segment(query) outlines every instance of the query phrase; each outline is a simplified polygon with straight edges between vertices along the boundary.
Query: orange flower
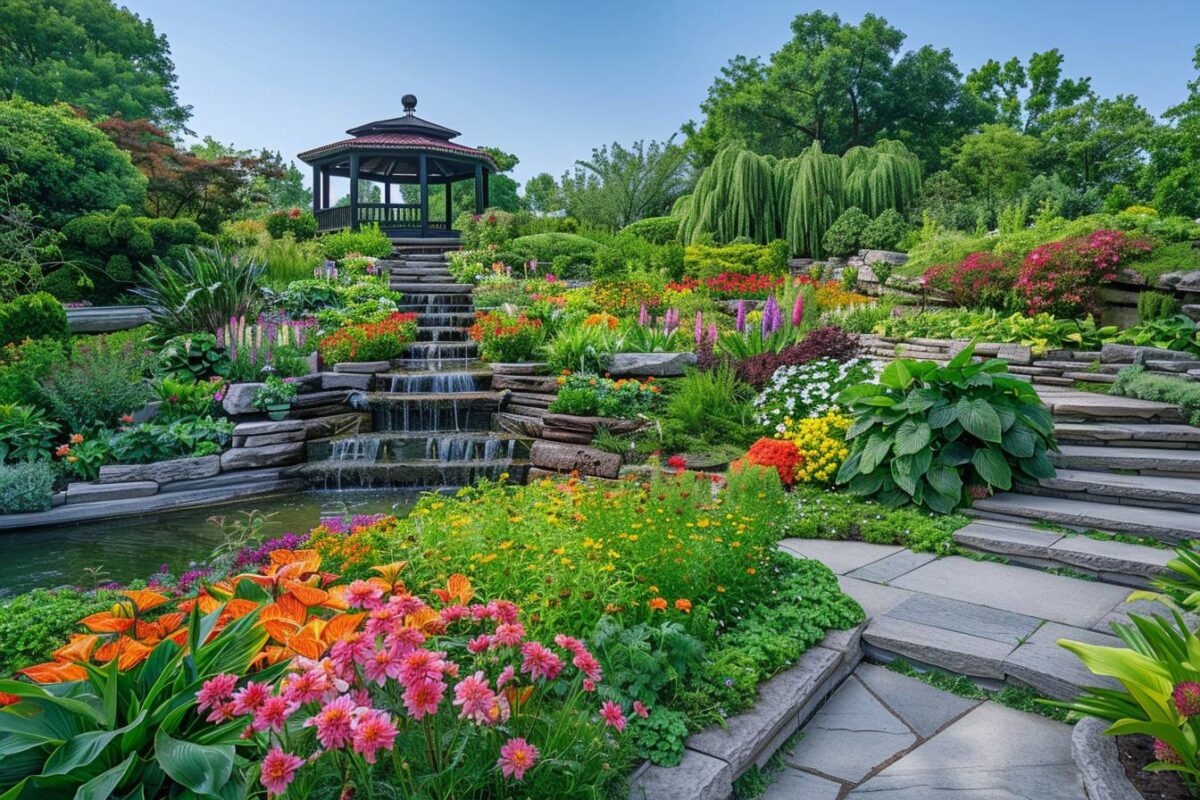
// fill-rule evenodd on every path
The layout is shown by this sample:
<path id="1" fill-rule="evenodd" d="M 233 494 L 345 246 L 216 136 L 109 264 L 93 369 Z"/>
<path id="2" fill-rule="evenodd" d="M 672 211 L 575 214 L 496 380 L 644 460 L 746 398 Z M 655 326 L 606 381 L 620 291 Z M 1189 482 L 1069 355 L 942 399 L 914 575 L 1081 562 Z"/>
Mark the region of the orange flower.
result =
<path id="1" fill-rule="evenodd" d="M 686 599 L 680 598 L 675 601 L 674 604 L 675 609 L 683 613 L 688 614 L 692 611 L 692 603 Z"/>
<path id="2" fill-rule="evenodd" d="M 71 444 L 79 444 L 84 442 L 84 435 L 76 433 L 71 435 L 69 439 Z"/>
<path id="3" fill-rule="evenodd" d="M 656 597 L 648 601 L 649 608 L 654 611 L 665 611 L 668 606 L 666 599 L 661 597 Z"/>
<path id="4" fill-rule="evenodd" d="M 58 447 L 55 451 L 55 455 L 61 458 L 67 456 L 70 452 L 70 445 L 64 444 Z"/>

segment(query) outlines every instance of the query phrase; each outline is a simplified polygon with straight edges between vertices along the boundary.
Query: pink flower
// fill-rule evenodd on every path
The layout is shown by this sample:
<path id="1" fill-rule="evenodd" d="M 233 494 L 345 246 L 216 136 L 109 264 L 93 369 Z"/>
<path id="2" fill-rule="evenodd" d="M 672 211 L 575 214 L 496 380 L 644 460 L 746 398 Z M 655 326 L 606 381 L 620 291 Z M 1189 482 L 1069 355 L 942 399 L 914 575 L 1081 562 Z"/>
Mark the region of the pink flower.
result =
<path id="1" fill-rule="evenodd" d="M 270 688 L 264 684 L 250 681 L 240 690 L 233 694 L 233 710 L 236 715 L 248 715 L 254 713 L 270 695 Z"/>
<path id="2" fill-rule="evenodd" d="M 1184 681 L 1175 686 L 1172 693 L 1173 702 L 1179 713 L 1186 718 L 1200 715 L 1200 683 L 1193 681 Z"/>
<path id="3" fill-rule="evenodd" d="M 417 649 L 404 656 L 399 675 L 401 681 L 407 686 L 426 680 L 432 681 L 440 680 L 446 665 L 444 659 L 445 653 L 435 652 L 423 649 Z"/>
<path id="4" fill-rule="evenodd" d="M 261 767 L 260 780 L 268 792 L 268 797 L 275 797 L 283 794 L 294 779 L 296 771 L 304 764 L 303 759 L 283 751 L 280 747 L 276 746 L 270 750 L 263 760 Z"/>
<path id="5" fill-rule="evenodd" d="M 496 621 L 511 624 L 517 621 L 519 614 L 519 609 L 514 603 L 504 600 L 499 600 L 489 603 L 488 607 L 492 616 Z"/>
<path id="6" fill-rule="evenodd" d="M 527 771 L 536 763 L 540 754 L 537 748 L 529 743 L 523 738 L 511 738 L 501 747 L 500 754 L 497 764 L 501 769 L 504 777 L 521 781 Z"/>
<path id="7" fill-rule="evenodd" d="M 472 675 L 459 682 L 454 688 L 455 697 L 453 704 L 461 707 L 459 718 L 472 720 L 481 724 L 485 722 L 495 699 L 495 694 L 489 687 L 487 679 L 482 671 L 478 671 Z"/>
<path id="8" fill-rule="evenodd" d="M 398 731 L 391 718 L 385 711 L 369 710 L 355 717 L 351 724 L 352 734 L 352 749 L 363 756 L 366 763 L 373 764 L 376 760 L 376 752 L 381 749 L 391 749 Z"/>
<path id="9" fill-rule="evenodd" d="M 528 673 L 533 681 L 543 677 L 551 681 L 557 678 L 563 668 L 564 664 L 561 658 L 540 643 L 535 641 L 524 642 L 521 649 L 524 658 L 520 669 L 521 673 Z"/>
<path id="10" fill-rule="evenodd" d="M 470 611 L 464 606 L 460 604 L 456 604 L 445 607 L 439 612 L 442 622 L 447 625 L 470 616 Z"/>
<path id="11" fill-rule="evenodd" d="M 560 633 L 555 636 L 554 640 L 556 645 L 576 655 L 584 649 L 584 644 L 578 639 Z"/>
<path id="12" fill-rule="evenodd" d="M 590 679 L 585 678 L 582 683 L 582 689 L 586 692 L 594 692 L 596 689 L 596 682 Z"/>
<path id="13" fill-rule="evenodd" d="M 374 682 L 379 686 L 383 686 L 387 679 L 395 679 L 399 676 L 403 667 L 403 659 L 389 648 L 376 650 L 371 660 L 363 667 L 363 673 L 365 680 Z"/>
<path id="14" fill-rule="evenodd" d="M 322 670 L 307 670 L 292 675 L 284 681 L 281 695 L 290 701 L 300 705 L 316 701 L 326 694 L 332 688 L 329 680 Z"/>
<path id="15" fill-rule="evenodd" d="M 644 719 L 649 717 L 650 713 L 648 708 L 644 704 L 637 700 L 635 700 L 632 705 L 633 710 L 635 714 Z"/>
<path id="16" fill-rule="evenodd" d="M 202 711 L 212 708 L 216 708 L 231 698 L 238 679 L 237 674 L 220 674 L 204 682 L 201 689 L 196 694 L 198 703 L 197 710 Z"/>
<path id="17" fill-rule="evenodd" d="M 488 650 L 491 646 L 492 638 L 487 634 L 480 634 L 469 641 L 467 645 L 468 651 L 473 654 L 479 654 Z"/>
<path id="18" fill-rule="evenodd" d="M 442 682 L 428 679 L 423 679 L 407 685 L 403 695 L 403 701 L 408 713 L 414 720 L 419 721 L 428 714 L 436 714 L 446 688 L 446 684 Z"/>
<path id="19" fill-rule="evenodd" d="M 252 724 L 254 730 L 260 732 L 271 730 L 278 732 L 282 731 L 288 717 L 299 707 L 282 696 L 272 696 L 265 699 L 255 714 Z"/>
<path id="20" fill-rule="evenodd" d="M 230 701 L 213 707 L 209 715 L 205 718 L 207 722 L 216 724 L 224 722 L 234 718 L 235 714 L 234 703 Z"/>
<path id="21" fill-rule="evenodd" d="M 356 608 L 373 609 L 379 607 L 383 592 L 380 587 L 368 581 L 359 579 L 352 582 L 346 589 L 344 598 L 348 605 Z"/>
<path id="22" fill-rule="evenodd" d="M 627 723 L 622 710 L 621 706 L 611 701 L 605 701 L 601 707 L 600 714 L 605 723 L 616 729 L 618 733 L 623 731 Z"/>
<path id="23" fill-rule="evenodd" d="M 525 635 L 525 628 L 519 623 L 501 623 L 497 627 L 492 640 L 493 647 L 506 646 L 514 647 L 520 645 Z"/>
<path id="24" fill-rule="evenodd" d="M 791 322 L 793 326 L 798 327 L 802 324 L 804 309 L 804 299 L 802 292 L 797 294 L 792 311 Z"/>
<path id="25" fill-rule="evenodd" d="M 426 639 L 425 635 L 418 629 L 410 627 L 402 627 L 385 638 L 385 644 L 396 651 L 398 656 L 404 656 L 423 645 Z"/>
<path id="26" fill-rule="evenodd" d="M 339 749 L 351 742 L 353 736 L 352 723 L 354 713 L 359 707 L 350 695 L 342 695 L 324 706 L 317 714 L 304 722 L 304 727 L 316 727 L 316 736 L 321 745 L 327 749 Z"/>
<path id="27" fill-rule="evenodd" d="M 591 653 L 586 650 L 581 650 L 573 659 L 572 663 L 578 669 L 585 674 L 587 678 L 594 682 L 599 682 L 602 678 L 602 669 L 598 661 Z"/>
<path id="28" fill-rule="evenodd" d="M 361 634 L 355 633 L 344 639 L 335 642 L 330 651 L 330 659 L 342 674 L 347 672 L 356 664 L 365 664 L 374 656 L 373 640 Z"/>
<path id="29" fill-rule="evenodd" d="M 512 681 L 515 677 L 515 668 L 511 665 L 507 665 L 502 671 L 497 679 L 497 688 L 499 689 L 504 687 L 508 683 Z"/>

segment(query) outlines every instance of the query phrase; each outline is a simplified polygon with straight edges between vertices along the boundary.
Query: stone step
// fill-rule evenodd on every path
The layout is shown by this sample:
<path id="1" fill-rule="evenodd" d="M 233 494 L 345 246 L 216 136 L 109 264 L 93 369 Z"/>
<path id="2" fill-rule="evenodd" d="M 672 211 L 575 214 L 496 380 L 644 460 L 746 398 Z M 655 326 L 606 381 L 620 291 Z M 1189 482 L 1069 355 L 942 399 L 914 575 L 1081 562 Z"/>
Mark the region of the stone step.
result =
<path id="1" fill-rule="evenodd" d="M 454 282 L 454 277 L 449 273 L 445 271 L 409 271 L 393 271 L 389 273 L 390 279 L 394 282 L 408 282 L 442 284 Z"/>
<path id="2" fill-rule="evenodd" d="M 1176 510 L 1151 508 L 1012 493 L 1002 493 L 975 502 L 966 512 L 969 516 L 1020 522 L 1031 520 L 1049 522 L 1081 530 L 1094 530 L 1112 533 L 1127 533 L 1154 538 L 1166 544 L 1175 545 L 1187 540 L 1200 538 L 1200 514 Z"/>
<path id="3" fill-rule="evenodd" d="M 1104 582 L 1139 588 L 1148 588 L 1152 579 L 1168 574 L 1167 563 L 1175 556 L 1172 550 L 1041 529 L 1022 524 L 980 520 L 971 523 L 954 533 L 955 543 L 971 551 L 1003 556 L 1013 563 L 1039 568 L 1067 568 L 1082 572 Z"/>
<path id="4" fill-rule="evenodd" d="M 430 326 L 418 326 L 417 335 L 417 340 L 427 342 L 460 342 L 467 339 L 467 331 L 462 327 Z"/>
<path id="5" fill-rule="evenodd" d="M 1043 398 L 1057 420 L 1070 421 L 1149 422 L 1182 423 L 1182 419 L 1176 406 L 1170 404 L 1082 392 L 1057 392 Z"/>
<path id="6" fill-rule="evenodd" d="M 1060 497 L 1156 508 L 1172 508 L 1185 511 L 1200 512 L 1200 479 L 1151 475 L 1113 473 L 1068 469 L 1059 469 L 1055 478 L 1040 480 L 1037 486 L 1021 485 L 1013 490 L 1021 493 Z"/>
<path id="7" fill-rule="evenodd" d="M 464 311 L 419 313 L 417 322 L 419 326 L 469 327 L 474 323 L 475 319 L 474 311 Z"/>
<path id="8" fill-rule="evenodd" d="M 472 284 L 411 282 L 403 281 L 391 281 L 390 290 L 419 295 L 439 294 L 456 295 L 471 295 L 474 288 Z"/>
<path id="9" fill-rule="evenodd" d="M 517 434 L 506 432 L 465 432 L 461 433 L 371 433 L 325 439 L 314 440 L 307 443 L 308 463 L 327 460 L 342 463 L 377 463 L 427 461 L 450 463 L 469 461 L 495 461 L 507 459 L 527 459 L 534 439 Z"/>
<path id="10" fill-rule="evenodd" d="M 1075 444 L 1176 449 L 1200 449 L 1200 428 L 1185 424 L 1151 423 L 1089 423 L 1057 422 L 1055 428 L 1055 434 L 1060 444 L 1071 443 Z"/>
<path id="11" fill-rule="evenodd" d="M 1058 468 L 1110 471 L 1115 470 L 1132 470 L 1143 474 L 1168 475 L 1200 475 L 1200 451 L 1191 450 L 1083 445 L 1060 445 L 1060 452 L 1047 454 Z"/>
<path id="12" fill-rule="evenodd" d="M 437 359 L 446 357 L 459 358 L 477 358 L 478 344 L 473 341 L 443 342 L 435 342 L 417 341 L 409 344 L 405 355 L 406 359 Z"/>

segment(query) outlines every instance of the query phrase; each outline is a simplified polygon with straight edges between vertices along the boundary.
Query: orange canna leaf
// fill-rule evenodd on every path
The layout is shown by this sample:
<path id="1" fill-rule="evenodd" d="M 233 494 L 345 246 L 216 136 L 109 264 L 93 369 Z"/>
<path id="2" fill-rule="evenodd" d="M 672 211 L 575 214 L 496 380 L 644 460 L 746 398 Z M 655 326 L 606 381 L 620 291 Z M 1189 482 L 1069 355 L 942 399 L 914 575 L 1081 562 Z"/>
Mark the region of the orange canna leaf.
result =
<path id="1" fill-rule="evenodd" d="M 308 609 L 300 600 L 290 593 L 287 593 L 277 600 L 275 604 L 283 611 L 285 616 L 302 625 L 308 614 Z"/>
<path id="2" fill-rule="evenodd" d="M 326 649 L 324 644 L 319 640 L 302 636 L 295 636 L 288 643 L 288 647 L 297 654 L 309 659 L 319 659 Z"/>
<path id="3" fill-rule="evenodd" d="M 161 615 L 157 621 L 161 631 L 164 636 L 177 630 L 182 624 L 185 618 L 184 613 L 174 612 Z"/>
<path id="4" fill-rule="evenodd" d="M 128 644 L 122 649 L 118 662 L 118 666 L 119 670 L 125 670 L 129 669 L 145 660 L 152 653 L 152 648 L 140 642 L 132 640 L 128 640 Z"/>
<path id="5" fill-rule="evenodd" d="M 355 632 L 365 615 L 361 613 L 336 615 L 329 620 L 323 632 L 323 639 L 328 643 L 345 639 L 351 634 Z"/>
<path id="6" fill-rule="evenodd" d="M 55 650 L 53 654 L 56 661 L 62 662 L 89 661 L 92 653 L 101 638 L 94 634 L 71 634 L 69 643 Z"/>
<path id="7" fill-rule="evenodd" d="M 399 582 L 399 576 L 407 566 L 408 561 L 398 561 L 387 564 L 374 566 L 371 569 L 379 574 L 382 580 L 386 582 L 386 590 L 392 590 Z"/>
<path id="8" fill-rule="evenodd" d="M 80 664 L 66 664 L 58 662 L 47 662 L 22 669 L 17 672 L 28 677 L 36 683 L 43 684 L 67 682 L 86 679 L 87 671 Z"/>
<path id="9" fill-rule="evenodd" d="M 432 609 L 426 608 L 417 611 L 405 617 L 405 626 L 416 628 L 425 633 L 434 633 L 444 627 L 439 614 Z"/>
<path id="10" fill-rule="evenodd" d="M 287 644 L 290 638 L 296 634 L 300 629 L 299 625 L 289 619 L 283 618 L 276 618 L 262 621 L 263 627 L 271 638 L 282 644 Z"/>
<path id="11" fill-rule="evenodd" d="M 139 612 L 145 612 L 151 610 L 169 602 L 169 598 L 161 593 L 146 590 L 125 590 L 120 593 L 133 601 L 136 607 Z"/>
<path id="12" fill-rule="evenodd" d="M 287 585 L 287 595 L 293 596 L 302 603 L 305 607 L 314 607 L 323 605 L 330 597 L 329 593 L 323 590 L 301 584 L 301 583 L 292 582 Z"/>
<path id="13" fill-rule="evenodd" d="M 102 611 L 81 619 L 80 623 L 95 633 L 122 633 L 128 630 L 133 626 L 135 621 L 133 617 L 116 617 L 109 611 Z"/>
<path id="14" fill-rule="evenodd" d="M 260 607 L 258 603 L 252 600 L 241 598 L 235 598 L 228 601 L 222 614 L 222 617 L 226 617 L 231 620 L 239 619 L 253 612 Z"/>
<path id="15" fill-rule="evenodd" d="M 505 695 L 511 707 L 514 711 L 527 701 L 531 695 L 533 688 L 531 685 L 523 688 L 511 687 L 505 688 Z"/>

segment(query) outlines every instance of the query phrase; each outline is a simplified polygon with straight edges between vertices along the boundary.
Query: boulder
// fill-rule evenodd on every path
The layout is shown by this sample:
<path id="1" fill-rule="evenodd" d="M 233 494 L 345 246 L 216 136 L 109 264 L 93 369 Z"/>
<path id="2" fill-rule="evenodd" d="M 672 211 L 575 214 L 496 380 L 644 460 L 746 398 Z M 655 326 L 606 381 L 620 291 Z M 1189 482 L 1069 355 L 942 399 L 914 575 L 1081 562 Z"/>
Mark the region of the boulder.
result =
<path id="1" fill-rule="evenodd" d="M 614 377 L 676 377 L 684 374 L 686 368 L 695 366 L 697 359 L 695 353 L 681 352 L 679 353 L 618 353 L 613 356 L 608 372 Z"/>
<path id="2" fill-rule="evenodd" d="M 261 413 L 253 405 L 253 400 L 257 391 L 265 385 L 261 383 L 234 383 L 227 388 L 221 405 L 228 415 L 240 415 Z"/>
<path id="3" fill-rule="evenodd" d="M 541 393 L 551 395 L 556 394 L 558 390 L 557 378 L 553 376 L 521 375 L 499 373 L 494 375 L 491 384 L 491 388 L 496 390 L 503 389 L 510 389 L 525 392 Z"/>
<path id="4" fill-rule="evenodd" d="M 621 464 L 621 455 L 604 452 L 588 446 L 539 440 L 531 447 L 530 460 L 533 466 L 560 473 L 578 472 L 585 475 L 614 479 L 618 477 Z"/>
<path id="5" fill-rule="evenodd" d="M 180 458 L 148 464 L 118 464 L 102 466 L 96 484 L 111 484 L 152 481 L 159 485 L 181 480 L 199 479 L 215 475 L 220 472 L 220 455 L 213 455 L 195 458 Z"/>
<path id="6" fill-rule="evenodd" d="M 158 493 L 158 483 L 151 481 L 131 481 L 127 482 L 103 484 L 86 482 L 69 483 L 66 493 L 66 505 L 115 500 L 124 500 L 149 496 Z"/>
<path id="7" fill-rule="evenodd" d="M 1145 276 L 1134 270 L 1127 268 L 1121 268 L 1116 271 L 1116 277 L 1113 283 L 1136 286 L 1146 286 L 1148 282 Z"/>
<path id="8" fill-rule="evenodd" d="M 289 465 L 297 463 L 303 459 L 305 445 L 301 442 L 293 442 L 257 447 L 248 447 L 231 449 L 221 455 L 221 469 L 227 471 Z"/>
<path id="9" fill-rule="evenodd" d="M 303 426 L 306 439 L 317 439 L 358 433 L 370 430 L 370 414 L 363 412 L 354 412 L 294 421 Z"/>
<path id="10" fill-rule="evenodd" d="M 232 443 L 233 448 L 251 448 L 293 442 L 303 442 L 307 438 L 304 429 L 286 431 L 247 436 L 234 436 Z"/>
<path id="11" fill-rule="evenodd" d="M 862 250 L 859 254 L 864 263 L 868 265 L 874 263 L 886 263 L 894 265 L 902 265 L 906 263 L 908 259 L 908 255 L 904 253 L 880 250 Z"/>
<path id="12" fill-rule="evenodd" d="M 286 419 L 277 421 L 260 421 L 239 423 L 233 430 L 233 437 L 239 437 L 257 436 L 304 430 L 305 426 L 303 422 L 299 420 Z"/>
<path id="13" fill-rule="evenodd" d="M 541 362 L 510 362 L 508 363 L 491 363 L 490 366 L 493 373 L 497 375 L 503 374 L 510 375 L 534 375 L 541 371 L 546 365 Z"/>
<path id="14" fill-rule="evenodd" d="M 1177 351 L 1153 347 L 1117 344 L 1103 344 L 1101 351 L 1101 363 L 1132 363 L 1136 360 L 1185 361 L 1193 360 L 1194 356 L 1190 353 L 1183 351 Z"/>
<path id="15" fill-rule="evenodd" d="M 638 430 L 647 424 L 644 420 L 589 416 L 578 416 L 565 414 L 549 413 L 543 416 L 543 425 L 545 429 L 586 435 L 589 442 L 599 428 L 604 428 L 614 434 L 621 435 Z"/>
<path id="16" fill-rule="evenodd" d="M 1182 313 L 1194 321 L 1200 321 L 1200 304 L 1184 304 L 1181 309 Z"/>
<path id="17" fill-rule="evenodd" d="M 321 374 L 321 389 L 325 390 L 340 389 L 353 389 L 365 391 L 369 389 L 374 376 L 370 374 L 359 374 L 347 372 L 326 372 Z"/>

